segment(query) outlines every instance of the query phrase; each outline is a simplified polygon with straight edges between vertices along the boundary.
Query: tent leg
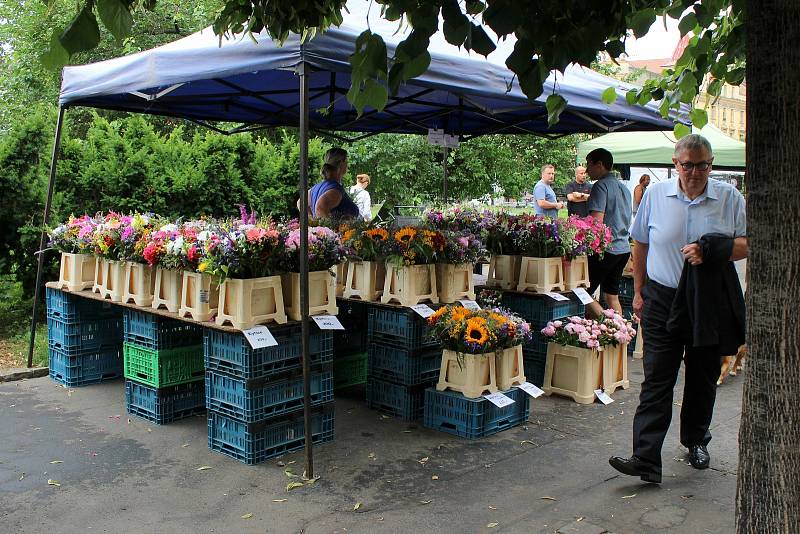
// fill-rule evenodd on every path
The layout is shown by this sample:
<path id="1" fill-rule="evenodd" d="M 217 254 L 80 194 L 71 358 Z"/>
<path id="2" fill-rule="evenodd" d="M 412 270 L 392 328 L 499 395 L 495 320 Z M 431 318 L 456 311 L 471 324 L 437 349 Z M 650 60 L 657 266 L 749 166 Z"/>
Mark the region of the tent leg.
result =
<path id="1" fill-rule="evenodd" d="M 59 111 L 56 128 L 50 170 L 48 189 L 43 217 L 42 228 L 38 256 L 36 279 L 32 313 L 30 337 L 28 350 L 27 365 L 28 369 L 32 367 L 37 321 L 39 300 L 41 295 L 40 291 L 41 287 L 41 280 L 45 254 L 44 250 L 47 237 L 46 226 L 49 220 L 50 213 L 56 175 L 56 169 L 60 145 L 62 128 L 65 109 L 59 106 Z"/>
<path id="2" fill-rule="evenodd" d="M 311 409 L 309 339 L 309 300 L 308 229 L 308 153 L 309 121 L 308 66 L 302 61 L 299 66 L 300 92 L 299 154 L 300 174 L 299 190 L 300 198 L 300 293 L 303 381 L 304 419 L 306 474 L 308 478 L 313 478 L 313 441 L 311 419 Z"/>

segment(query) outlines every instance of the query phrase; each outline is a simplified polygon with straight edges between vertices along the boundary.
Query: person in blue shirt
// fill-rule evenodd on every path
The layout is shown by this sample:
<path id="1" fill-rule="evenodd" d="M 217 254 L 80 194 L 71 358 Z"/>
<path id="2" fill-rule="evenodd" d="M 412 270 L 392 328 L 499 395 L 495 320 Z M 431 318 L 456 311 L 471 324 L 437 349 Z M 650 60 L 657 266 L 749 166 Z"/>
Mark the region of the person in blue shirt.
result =
<path id="1" fill-rule="evenodd" d="M 554 219 L 558 217 L 558 211 L 563 208 L 563 202 L 557 201 L 556 195 L 552 187 L 555 177 L 555 170 L 554 166 L 550 164 L 545 164 L 541 170 L 541 178 L 534 187 L 533 191 L 535 214 L 550 217 Z"/>
<path id="2" fill-rule="evenodd" d="M 641 319 L 644 346 L 643 367 L 645 376 L 633 424 L 633 456 L 627 458 L 615 456 L 609 459 L 611 466 L 625 474 L 639 477 L 648 482 L 661 483 L 661 449 L 671 421 L 673 406 L 673 391 L 682 363 L 685 367 L 685 382 L 680 417 L 680 443 L 687 448 L 690 466 L 705 470 L 711 461 L 707 446 L 712 437 L 709 431 L 715 401 L 716 383 L 719 374 L 723 339 L 716 338 L 717 345 L 697 342 L 677 335 L 672 322 L 680 295 L 677 290 L 685 269 L 698 266 L 705 277 L 720 278 L 730 266 L 730 262 L 745 258 L 747 254 L 745 203 L 741 194 L 732 185 L 709 178 L 714 157 L 710 143 L 700 135 L 693 134 L 681 138 L 676 145 L 673 160 L 679 178 L 652 184 L 644 194 L 631 229 L 635 245 L 633 261 L 634 279 L 633 310 Z M 700 245 L 710 238 L 728 240 L 730 257 L 704 263 L 704 248 Z M 719 324 L 719 318 L 730 317 L 733 306 L 719 306 L 715 317 L 697 316 L 694 327 L 702 329 L 706 325 Z M 694 298 L 704 298 L 700 287 Z"/>
<path id="3" fill-rule="evenodd" d="M 308 208 L 309 216 L 316 219 L 325 218 L 339 219 L 344 218 L 354 218 L 359 216 L 359 210 L 342 186 L 342 179 L 347 171 L 347 151 L 341 148 L 331 148 L 326 152 L 323 165 L 320 173 L 323 179 L 308 191 Z"/>

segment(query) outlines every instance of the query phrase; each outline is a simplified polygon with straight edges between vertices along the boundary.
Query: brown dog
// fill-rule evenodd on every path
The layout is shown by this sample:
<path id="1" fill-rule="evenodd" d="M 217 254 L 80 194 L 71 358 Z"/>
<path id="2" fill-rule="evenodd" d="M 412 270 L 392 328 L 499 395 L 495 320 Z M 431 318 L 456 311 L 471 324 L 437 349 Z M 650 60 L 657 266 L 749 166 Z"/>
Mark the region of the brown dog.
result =
<path id="1" fill-rule="evenodd" d="M 723 357 L 723 362 L 721 366 L 721 372 L 716 385 L 722 385 L 728 375 L 732 376 L 736 376 L 738 371 L 742 370 L 744 365 L 744 361 L 747 355 L 747 345 L 741 345 L 735 355 L 727 356 Z"/>

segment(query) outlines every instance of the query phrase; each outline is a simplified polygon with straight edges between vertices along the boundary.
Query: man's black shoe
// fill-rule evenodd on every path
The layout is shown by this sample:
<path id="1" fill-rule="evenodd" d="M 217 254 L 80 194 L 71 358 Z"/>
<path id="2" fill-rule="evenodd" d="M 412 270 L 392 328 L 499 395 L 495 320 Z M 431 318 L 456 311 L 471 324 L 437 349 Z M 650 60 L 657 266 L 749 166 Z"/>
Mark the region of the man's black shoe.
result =
<path id="1" fill-rule="evenodd" d="M 661 472 L 661 468 L 646 462 L 634 456 L 626 458 L 615 456 L 609 459 L 609 464 L 618 471 L 624 474 L 632 476 L 639 476 L 643 481 L 655 483 L 661 483 L 662 477 Z"/>
<path id="2" fill-rule="evenodd" d="M 689 455 L 689 461 L 691 466 L 697 469 L 706 469 L 709 467 L 710 459 L 710 455 L 705 445 L 693 445 L 688 447 Z"/>

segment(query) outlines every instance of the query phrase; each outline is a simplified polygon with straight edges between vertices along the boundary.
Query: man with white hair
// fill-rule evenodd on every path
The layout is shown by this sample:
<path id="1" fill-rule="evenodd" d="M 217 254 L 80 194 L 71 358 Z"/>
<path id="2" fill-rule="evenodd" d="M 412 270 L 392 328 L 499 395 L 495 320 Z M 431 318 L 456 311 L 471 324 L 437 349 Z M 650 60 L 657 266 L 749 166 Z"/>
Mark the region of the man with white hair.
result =
<path id="1" fill-rule="evenodd" d="M 676 143 L 673 160 L 679 178 L 653 184 L 646 190 L 631 229 L 631 235 L 635 241 L 633 262 L 635 294 L 633 304 L 634 312 L 640 316 L 644 343 L 644 380 L 633 424 L 633 457 L 610 457 L 611 466 L 625 474 L 639 477 L 646 482 L 661 483 L 661 449 L 671 421 L 674 388 L 682 361 L 685 366 L 685 383 L 680 418 L 680 443 L 687 448 L 690 465 L 697 469 L 706 469 L 711 461 L 707 446 L 711 438 L 709 428 L 712 416 L 721 357 L 730 344 L 744 342 L 744 302 L 733 262 L 747 256 L 745 206 L 743 196 L 729 184 L 709 178 L 713 159 L 712 147 L 704 137 L 692 134 L 684 137 Z"/>

